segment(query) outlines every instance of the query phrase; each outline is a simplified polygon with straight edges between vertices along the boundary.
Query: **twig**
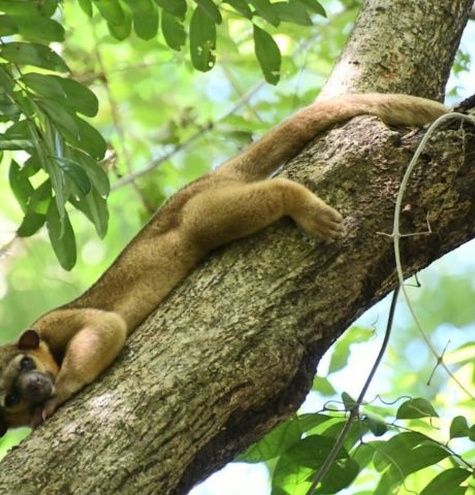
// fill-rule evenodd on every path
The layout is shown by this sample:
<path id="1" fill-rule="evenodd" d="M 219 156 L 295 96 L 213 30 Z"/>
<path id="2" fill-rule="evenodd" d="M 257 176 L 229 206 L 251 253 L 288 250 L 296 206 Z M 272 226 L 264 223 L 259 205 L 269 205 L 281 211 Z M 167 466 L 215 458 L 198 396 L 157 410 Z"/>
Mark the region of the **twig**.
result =
<path id="1" fill-rule="evenodd" d="M 401 183 L 396 202 L 394 215 L 393 232 L 393 239 L 396 267 L 399 282 L 403 295 L 413 319 L 423 339 L 438 363 L 463 391 L 474 401 L 475 398 L 452 373 L 444 362 L 442 357 L 438 353 L 421 324 L 413 306 L 410 301 L 404 282 L 404 278 L 400 254 L 400 239 L 402 236 L 400 232 L 400 218 L 402 207 L 402 202 L 404 193 L 411 175 L 419 157 L 426 146 L 428 141 L 436 129 L 443 123 L 448 120 L 456 118 L 475 124 L 474 119 L 464 114 L 456 112 L 451 112 L 440 117 L 430 125 L 424 137 L 417 148 L 405 173 Z"/>
<path id="2" fill-rule="evenodd" d="M 336 458 L 340 449 L 343 445 L 350 429 L 354 421 L 357 417 L 365 396 L 386 351 L 389 341 L 393 324 L 399 288 L 398 286 L 393 293 L 385 332 L 383 342 L 371 370 L 355 403 L 351 409 L 350 413 L 331 450 L 328 456 L 316 475 L 306 495 L 313 495 L 316 488 L 328 471 L 331 465 Z"/>

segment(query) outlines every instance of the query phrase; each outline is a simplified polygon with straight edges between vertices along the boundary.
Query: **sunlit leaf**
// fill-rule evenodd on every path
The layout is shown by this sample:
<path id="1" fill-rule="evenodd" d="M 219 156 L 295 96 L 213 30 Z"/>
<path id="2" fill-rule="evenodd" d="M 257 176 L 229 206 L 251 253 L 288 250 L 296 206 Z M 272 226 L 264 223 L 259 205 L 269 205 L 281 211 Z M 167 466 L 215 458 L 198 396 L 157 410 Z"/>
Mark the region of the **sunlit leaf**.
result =
<path id="1" fill-rule="evenodd" d="M 194 0 L 203 10 L 215 24 L 219 24 L 222 22 L 222 18 L 221 14 L 219 10 L 213 1 L 214 0 Z"/>
<path id="2" fill-rule="evenodd" d="M 281 54 L 279 49 L 272 36 L 253 23 L 253 33 L 256 57 L 257 57 L 266 81 L 272 84 L 277 84 L 280 78 L 281 60 Z"/>
<path id="3" fill-rule="evenodd" d="M 278 9 L 275 4 L 271 3 L 270 0 L 248 0 L 255 8 L 257 14 L 263 18 L 272 25 L 276 27 L 280 24 L 280 19 Z"/>
<path id="4" fill-rule="evenodd" d="M 366 418 L 366 422 L 371 432 L 377 437 L 384 435 L 388 430 L 388 426 L 385 421 L 381 418 L 377 417 L 374 415 L 368 415 Z"/>
<path id="5" fill-rule="evenodd" d="M 397 419 L 409 419 L 429 417 L 438 417 L 438 414 L 430 403 L 430 402 L 425 399 L 421 398 L 416 398 L 405 401 L 398 409 L 396 415 Z"/>
<path id="6" fill-rule="evenodd" d="M 452 421 L 450 427 L 450 438 L 466 437 L 469 433 L 469 426 L 467 420 L 464 416 L 456 416 Z"/>
<path id="7" fill-rule="evenodd" d="M 18 32 L 18 26 L 13 17 L 6 15 L 0 15 L 0 36 L 6 36 L 14 34 Z"/>
<path id="8" fill-rule="evenodd" d="M 243 16 L 249 19 L 253 18 L 252 17 L 252 12 L 248 4 L 245 0 L 224 0 L 223 4 L 224 3 L 226 3 L 230 5 L 238 12 Z"/>
<path id="9" fill-rule="evenodd" d="M 94 93 L 84 86 L 72 79 L 59 77 L 54 75 L 48 75 L 31 72 L 22 76 L 21 80 L 32 90 L 38 95 L 48 98 L 54 98 L 56 103 L 60 103 L 62 107 L 78 112 L 89 117 L 93 117 L 97 114 L 98 108 L 98 100 Z"/>
<path id="10" fill-rule="evenodd" d="M 35 43 L 11 42 L 0 45 L 0 55 L 5 59 L 19 65 L 29 65 L 62 72 L 68 72 L 69 70 L 66 64 L 60 56 L 47 46 Z"/>
<path id="11" fill-rule="evenodd" d="M 170 14 L 180 18 L 180 19 L 184 19 L 187 9 L 187 5 L 186 0 L 155 0 L 155 3 L 161 7 Z"/>
<path id="12" fill-rule="evenodd" d="M 81 9 L 88 17 L 92 17 L 93 13 L 92 3 L 91 0 L 78 0 L 78 3 Z"/>
<path id="13" fill-rule="evenodd" d="M 186 32 L 184 26 L 178 21 L 177 17 L 171 15 L 165 11 L 163 11 L 161 21 L 161 28 L 165 41 L 169 47 L 173 49 L 178 51 L 185 45 L 186 39 Z"/>
<path id="14" fill-rule="evenodd" d="M 65 180 L 70 180 L 74 185 L 78 191 L 81 196 L 85 196 L 91 191 L 92 185 L 87 174 L 82 167 L 73 160 L 61 157 L 55 157 L 56 161 L 60 167 L 64 174 Z"/>
<path id="15" fill-rule="evenodd" d="M 214 66 L 216 58 L 215 54 L 216 42 L 216 28 L 215 24 L 201 7 L 197 6 L 194 11 L 190 23 L 190 48 L 191 58 L 193 65 L 196 69 L 204 72 L 208 71 Z"/>
<path id="16" fill-rule="evenodd" d="M 67 270 L 71 270 L 75 264 L 77 255 L 75 237 L 68 215 L 61 217 L 58 210 L 56 201 L 51 201 L 46 217 L 46 224 L 51 244 L 56 255 L 62 267 Z"/>
<path id="17" fill-rule="evenodd" d="M 73 135 L 71 138 L 71 142 L 77 147 L 87 152 L 93 159 L 99 160 L 103 158 L 107 148 L 107 144 L 102 135 L 92 126 L 82 119 L 76 117 L 75 122 L 78 129 L 78 135 L 76 140 Z"/>
<path id="18" fill-rule="evenodd" d="M 462 483 L 472 475 L 472 472 L 462 468 L 457 467 L 453 468 L 447 469 L 440 473 L 434 478 L 431 481 L 420 493 L 420 495 L 455 495 L 464 493 L 466 489 L 460 489 L 464 491 L 458 491 L 461 483 Z"/>
<path id="19" fill-rule="evenodd" d="M 125 14 L 123 9 L 120 4 L 119 0 L 93 0 L 94 5 L 95 5 L 105 20 L 112 24 L 117 26 L 122 25 L 125 21 Z"/>
<path id="20" fill-rule="evenodd" d="M 52 201 L 52 192 L 50 180 L 46 180 L 36 189 L 32 193 L 28 199 L 26 212 L 21 224 L 17 230 L 17 235 L 20 237 L 27 237 L 33 235 L 42 227 L 46 220 L 46 214 Z"/>
<path id="21" fill-rule="evenodd" d="M 235 460 L 253 463 L 266 461 L 274 458 L 286 451 L 291 445 L 300 440 L 301 432 L 299 421 L 290 419 L 275 428 L 259 441 L 250 447 L 242 454 L 238 456 Z"/>
<path id="22" fill-rule="evenodd" d="M 318 376 L 315 376 L 313 381 L 312 390 L 317 392 L 327 397 L 332 396 L 336 394 L 336 390 L 327 378 L 322 377 Z"/>
<path id="23" fill-rule="evenodd" d="M 312 25 L 312 20 L 305 7 L 303 4 L 296 0 L 289 0 L 289 3 L 283 2 L 279 2 L 275 4 L 275 8 L 279 14 L 279 18 L 283 21 L 290 22 L 299 25 L 308 26 Z"/>
<path id="24" fill-rule="evenodd" d="M 346 392 L 342 392 L 341 396 L 345 409 L 345 410 L 349 411 L 355 407 L 356 405 L 357 407 L 357 402 Z"/>
<path id="25" fill-rule="evenodd" d="M 106 199 L 98 193 L 96 189 L 92 189 L 84 198 L 79 199 L 71 198 L 70 201 L 76 209 L 80 210 L 94 225 L 97 233 L 101 238 L 105 237 L 108 229 L 109 212 L 108 211 Z"/>
<path id="26" fill-rule="evenodd" d="M 304 495 L 310 486 L 313 478 L 318 470 L 326 460 L 334 444 L 334 439 L 316 435 L 312 435 L 297 442 L 283 453 L 276 464 L 272 480 L 272 494 L 279 495 Z M 344 449 L 340 449 L 335 461 L 322 481 L 321 493 L 334 493 L 351 484 L 359 470 L 357 464 L 350 458 Z"/>
<path id="27" fill-rule="evenodd" d="M 77 138 L 78 138 L 79 134 L 77 123 L 77 117 L 69 112 L 62 105 L 57 105 L 54 99 L 44 97 L 36 100 L 36 102 L 41 109 L 45 112 L 60 129 L 61 131 Z"/>
<path id="28" fill-rule="evenodd" d="M 134 30 L 138 37 L 144 40 L 149 40 L 153 38 L 157 35 L 159 23 L 159 19 L 158 10 L 152 0 L 129 0 L 128 3 L 133 13 L 133 20 Z"/>
<path id="29" fill-rule="evenodd" d="M 36 16 L 28 15 L 14 15 L 13 18 L 19 28 L 19 32 L 24 39 L 45 42 L 51 42 L 55 41 L 59 42 L 64 41 L 65 34 L 63 26 L 54 20 L 35 15 Z"/>
<path id="30" fill-rule="evenodd" d="M 296 0 L 300 3 L 304 4 L 307 8 L 315 13 L 320 15 L 324 17 L 326 17 L 326 13 L 323 6 L 316 0 Z"/>
<path id="31" fill-rule="evenodd" d="M 28 203 L 34 191 L 34 189 L 29 180 L 28 176 L 22 173 L 22 169 L 18 163 L 13 159 L 10 164 L 9 173 L 9 180 L 10 186 L 24 214 L 27 210 Z"/>

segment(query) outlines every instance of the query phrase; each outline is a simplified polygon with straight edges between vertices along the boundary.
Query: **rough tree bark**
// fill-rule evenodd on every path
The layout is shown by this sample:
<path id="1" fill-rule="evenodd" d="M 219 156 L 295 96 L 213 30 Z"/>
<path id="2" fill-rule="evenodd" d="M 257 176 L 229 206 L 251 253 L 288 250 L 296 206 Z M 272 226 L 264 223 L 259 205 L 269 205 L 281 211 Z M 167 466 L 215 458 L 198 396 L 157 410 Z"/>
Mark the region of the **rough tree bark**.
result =
<path id="1" fill-rule="evenodd" d="M 395 272 L 391 240 L 378 232 L 391 232 L 394 200 L 404 170 L 422 134 L 389 129 L 375 118 L 361 117 L 319 139 L 287 167 L 284 174 L 308 185 L 344 213 L 348 234 L 344 241 L 327 244 L 306 238 L 289 222 L 282 222 L 253 237 L 216 252 L 178 288 L 131 338 L 120 359 L 102 379 L 62 408 L 58 414 L 6 457 L 0 467 L 0 494 L 182 494 L 294 411 L 304 398 L 321 355 L 357 316 L 395 287 Z M 390 90 L 430 96 L 443 94 L 444 83 L 473 0 L 410 1 L 404 0 L 366 0 L 355 31 L 324 93 L 352 90 Z M 457 125 L 437 133 L 419 164 L 406 194 L 403 227 L 407 233 L 425 231 L 427 212 L 434 235 L 404 238 L 403 257 L 408 275 L 475 236 L 475 170 L 473 163 L 475 140 L 473 129 Z"/>

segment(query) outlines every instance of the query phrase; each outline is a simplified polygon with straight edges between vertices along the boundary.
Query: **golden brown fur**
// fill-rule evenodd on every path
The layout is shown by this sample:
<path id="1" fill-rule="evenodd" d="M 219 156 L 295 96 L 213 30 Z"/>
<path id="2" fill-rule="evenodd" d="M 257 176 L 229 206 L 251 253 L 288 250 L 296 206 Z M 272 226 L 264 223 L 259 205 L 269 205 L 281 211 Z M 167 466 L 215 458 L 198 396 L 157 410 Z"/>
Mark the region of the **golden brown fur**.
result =
<path id="1" fill-rule="evenodd" d="M 342 216 L 300 184 L 282 178 L 266 179 L 277 167 L 297 154 L 314 136 L 335 124 L 361 114 L 374 114 L 390 124 L 416 126 L 426 124 L 446 111 L 440 103 L 404 95 L 365 94 L 348 96 L 314 103 L 282 123 L 239 155 L 180 191 L 165 204 L 124 250 L 96 284 L 74 301 L 43 316 L 14 344 L 0 348 L 0 435 L 10 427 L 25 424 L 37 425 L 56 410 L 58 406 L 99 375 L 115 358 L 122 348 L 127 337 L 206 254 L 216 247 L 252 234 L 284 216 L 290 216 L 307 234 L 328 239 L 343 235 Z M 33 356 L 34 364 L 25 356 Z"/>

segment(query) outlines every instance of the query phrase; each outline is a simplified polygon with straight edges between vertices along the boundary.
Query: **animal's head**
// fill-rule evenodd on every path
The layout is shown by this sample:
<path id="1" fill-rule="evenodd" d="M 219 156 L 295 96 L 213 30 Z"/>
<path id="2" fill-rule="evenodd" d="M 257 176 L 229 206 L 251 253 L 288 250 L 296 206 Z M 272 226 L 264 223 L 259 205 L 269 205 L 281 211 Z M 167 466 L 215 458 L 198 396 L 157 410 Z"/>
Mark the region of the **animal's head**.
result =
<path id="1" fill-rule="evenodd" d="M 39 334 L 34 330 L 27 330 L 20 337 L 17 343 L 0 346 L 0 437 L 4 435 L 9 428 L 29 425 L 33 417 L 35 410 L 54 394 L 54 382 L 59 370 L 58 366 L 45 343 L 41 341 Z"/>

